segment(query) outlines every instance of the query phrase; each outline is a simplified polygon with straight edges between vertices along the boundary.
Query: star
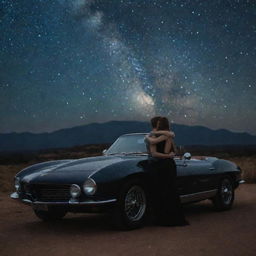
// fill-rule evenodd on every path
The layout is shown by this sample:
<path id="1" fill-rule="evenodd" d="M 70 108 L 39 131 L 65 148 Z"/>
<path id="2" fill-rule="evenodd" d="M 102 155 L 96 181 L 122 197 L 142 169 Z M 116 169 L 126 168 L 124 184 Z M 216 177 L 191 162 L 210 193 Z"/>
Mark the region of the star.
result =
<path id="1" fill-rule="evenodd" d="M 256 90 L 255 83 L 256 27 L 252 18 L 255 7 L 253 1 L 234 1 L 224 2 L 147 0 L 137 1 L 93 0 L 17 1 L 5 0 L 0 3 L 3 13 L 0 18 L 1 36 L 1 45 L 0 112 L 1 122 L 0 133 L 15 131 L 19 132 L 30 131 L 36 132 L 51 131 L 88 123 L 114 120 L 147 120 L 154 115 L 166 115 L 172 122 L 189 125 L 202 125 L 215 129 L 222 128 L 256 134 L 256 103 L 255 98 Z M 239 116 L 232 115 L 237 109 L 238 102 L 240 107 Z"/>

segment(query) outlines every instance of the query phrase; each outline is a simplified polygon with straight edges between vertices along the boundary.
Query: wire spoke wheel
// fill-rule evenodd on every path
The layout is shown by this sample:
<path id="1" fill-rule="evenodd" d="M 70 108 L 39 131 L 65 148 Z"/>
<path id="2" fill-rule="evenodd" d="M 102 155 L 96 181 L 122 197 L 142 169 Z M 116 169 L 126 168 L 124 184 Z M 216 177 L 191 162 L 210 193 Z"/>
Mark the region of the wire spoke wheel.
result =
<path id="1" fill-rule="evenodd" d="M 216 195 L 212 198 L 212 201 L 216 210 L 220 211 L 227 210 L 231 209 L 235 197 L 233 184 L 232 179 L 231 177 L 223 177 L 220 181 L 218 186 L 218 190 Z"/>
<path id="2" fill-rule="evenodd" d="M 136 221 L 140 220 L 143 216 L 145 212 L 146 208 L 146 197 L 145 192 L 140 186 L 136 185 L 133 185 L 128 191 L 125 198 L 125 203 L 124 207 L 125 209 L 125 213 L 127 217 L 130 221 Z"/>
<path id="3" fill-rule="evenodd" d="M 224 179 L 226 180 L 223 180 L 221 187 L 221 194 L 223 202 L 223 203 L 227 205 L 230 204 L 230 203 L 232 199 L 232 185 L 228 179 Z"/>

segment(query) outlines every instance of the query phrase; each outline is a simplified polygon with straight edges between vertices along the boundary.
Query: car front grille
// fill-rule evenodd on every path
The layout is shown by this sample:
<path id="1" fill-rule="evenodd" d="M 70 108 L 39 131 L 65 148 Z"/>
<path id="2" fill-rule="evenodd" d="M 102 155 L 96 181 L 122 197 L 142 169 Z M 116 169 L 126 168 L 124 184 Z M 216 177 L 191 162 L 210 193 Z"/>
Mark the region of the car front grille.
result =
<path id="1" fill-rule="evenodd" d="M 33 187 L 33 196 L 34 196 L 36 200 L 45 202 L 60 201 L 67 201 L 71 198 L 70 193 L 70 185 L 37 185 Z"/>

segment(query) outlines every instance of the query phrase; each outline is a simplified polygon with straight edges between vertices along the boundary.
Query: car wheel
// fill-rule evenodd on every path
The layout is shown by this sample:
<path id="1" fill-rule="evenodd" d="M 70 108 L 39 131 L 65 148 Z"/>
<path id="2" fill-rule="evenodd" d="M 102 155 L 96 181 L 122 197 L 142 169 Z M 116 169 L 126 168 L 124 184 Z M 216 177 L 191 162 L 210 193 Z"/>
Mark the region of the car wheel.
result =
<path id="1" fill-rule="evenodd" d="M 232 180 L 228 177 L 225 177 L 221 179 L 221 180 L 218 187 L 218 191 L 216 195 L 213 199 L 213 203 L 216 210 L 227 210 L 231 208 L 234 200 L 234 188 Z"/>
<path id="2" fill-rule="evenodd" d="M 59 220 L 63 218 L 66 215 L 66 211 L 62 209 L 58 208 L 50 207 L 48 207 L 48 210 L 44 210 L 34 209 L 34 212 L 37 217 L 44 221 L 50 221 Z"/>
<path id="3" fill-rule="evenodd" d="M 122 229 L 129 230 L 141 227 L 144 223 L 146 214 L 147 206 L 147 200 L 145 187 L 142 182 L 135 180 L 126 182 L 121 190 L 117 205 L 114 210 L 113 219 L 114 223 L 117 228 Z"/>

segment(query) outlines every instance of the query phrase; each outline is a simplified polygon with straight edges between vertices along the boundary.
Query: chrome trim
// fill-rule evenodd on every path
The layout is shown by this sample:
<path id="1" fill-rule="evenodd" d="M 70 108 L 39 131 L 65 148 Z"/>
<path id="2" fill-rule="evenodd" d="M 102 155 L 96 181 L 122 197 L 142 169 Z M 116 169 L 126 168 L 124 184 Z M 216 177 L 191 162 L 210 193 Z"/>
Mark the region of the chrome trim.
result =
<path id="1" fill-rule="evenodd" d="M 70 194 L 73 199 L 78 198 L 81 194 L 81 190 L 80 186 L 76 184 L 72 184 L 70 187 Z M 72 195 L 71 189 L 74 188 L 74 187 L 78 189 L 79 193 L 75 196 Z"/>
<path id="2" fill-rule="evenodd" d="M 245 180 L 241 180 L 237 183 L 242 184 L 246 183 L 245 182 Z"/>
<path id="3" fill-rule="evenodd" d="M 129 136 L 138 135 L 146 135 L 150 133 L 127 133 L 129 134 L 124 134 L 119 137 L 125 136 Z"/>
<path id="4" fill-rule="evenodd" d="M 98 170 L 99 171 L 98 169 L 97 171 L 90 175 L 88 177 L 83 184 L 82 189 L 83 187 L 83 191 L 85 194 L 90 196 L 95 194 L 98 188 L 97 189 L 97 184 L 93 178 L 91 178 L 91 175 L 95 174 Z M 95 186 L 95 190 L 93 194 L 89 193 L 88 194 L 85 190 L 85 185 L 87 181 L 91 181 L 94 185 Z"/>
<path id="5" fill-rule="evenodd" d="M 19 194 L 16 192 L 14 192 L 9 196 L 13 199 L 18 199 L 19 198 Z"/>
<path id="6" fill-rule="evenodd" d="M 213 189 L 215 190 L 204 191 L 196 193 L 191 194 L 183 195 L 180 196 L 181 203 L 185 203 L 197 201 L 204 200 L 204 199 L 208 199 L 215 196 L 217 192 L 217 189 Z"/>
<path id="7" fill-rule="evenodd" d="M 72 198 L 69 200 L 69 204 L 78 204 L 79 203 L 78 199 Z"/>
<path id="8" fill-rule="evenodd" d="M 93 200 L 81 202 L 77 201 L 78 200 L 70 199 L 69 201 L 59 202 L 58 201 L 54 202 L 50 201 L 48 202 L 38 201 L 34 201 L 27 199 L 20 199 L 22 200 L 17 200 L 25 204 L 30 205 L 67 205 L 65 206 L 72 205 L 77 205 L 81 206 L 86 205 L 101 205 L 114 203 L 118 200 L 117 199 L 113 199 L 98 201 L 93 201 Z M 15 192 L 10 195 L 11 198 L 16 200 L 20 198 L 19 197 L 18 193 Z"/>
<path id="9" fill-rule="evenodd" d="M 44 204 L 49 205 L 56 205 L 54 204 L 61 205 L 101 205 L 111 203 L 113 203 L 117 201 L 117 199 L 108 199 L 110 200 L 94 201 L 83 201 L 85 202 L 73 201 L 71 200 L 67 202 L 44 202 L 38 201 L 32 202 L 32 201 L 30 202 L 34 205 L 40 205 Z"/>
<path id="10" fill-rule="evenodd" d="M 19 177 L 15 177 L 14 186 L 17 192 L 21 191 L 20 190 L 21 185 L 20 182 L 20 178 Z"/>
<path id="11" fill-rule="evenodd" d="M 27 205 L 31 205 L 32 203 L 32 201 L 28 199 L 22 199 L 22 203 L 26 204 Z"/>
<path id="12" fill-rule="evenodd" d="M 183 158 L 185 160 L 191 160 L 191 156 L 192 157 L 190 153 L 189 152 L 185 152 L 187 153 L 184 153 Z"/>
<path id="13" fill-rule="evenodd" d="M 83 202 L 79 202 L 80 205 L 100 205 L 104 204 L 113 203 L 117 201 L 117 199 L 108 199 L 110 200 L 95 201 L 89 201 Z"/>

